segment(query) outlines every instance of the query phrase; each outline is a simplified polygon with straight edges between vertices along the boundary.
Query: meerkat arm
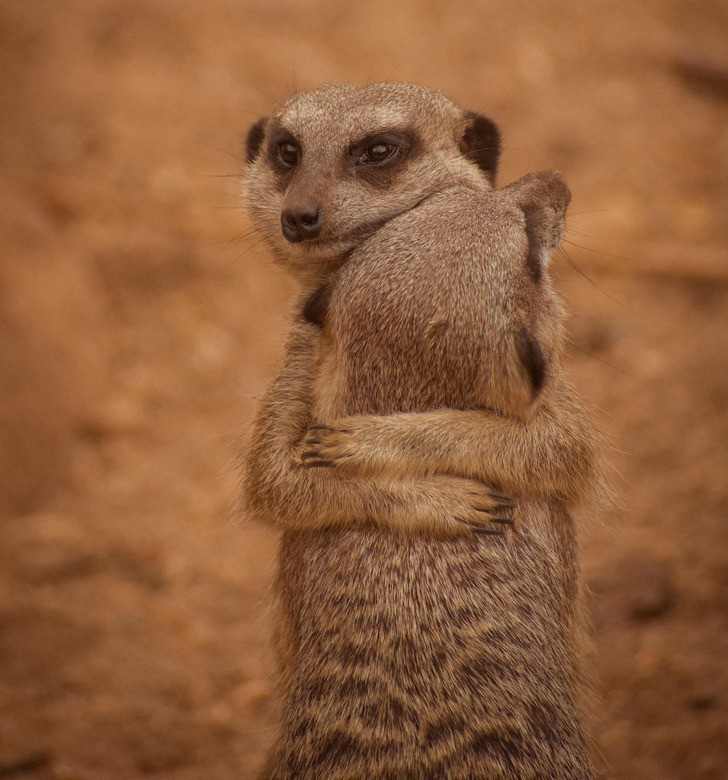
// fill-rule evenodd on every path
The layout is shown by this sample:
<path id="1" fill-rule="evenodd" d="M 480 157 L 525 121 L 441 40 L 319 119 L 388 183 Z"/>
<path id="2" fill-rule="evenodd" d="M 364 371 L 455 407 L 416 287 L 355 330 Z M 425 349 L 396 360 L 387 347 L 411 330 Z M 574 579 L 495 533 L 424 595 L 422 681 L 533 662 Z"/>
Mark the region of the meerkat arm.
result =
<path id="1" fill-rule="evenodd" d="M 400 476 L 372 475 L 353 478 L 333 468 L 307 468 L 301 461 L 302 443 L 311 422 L 311 396 L 316 365 L 317 328 L 299 319 L 292 330 L 282 368 L 260 407 L 244 469 L 245 508 L 254 516 L 283 528 L 300 530 L 365 522 L 371 522 L 402 531 L 423 531 L 437 535 L 451 535 L 476 530 L 501 533 L 509 523 L 510 502 L 503 494 L 478 481 L 452 476 L 418 476 L 404 479 Z"/>
<path id="2" fill-rule="evenodd" d="M 339 419 L 326 426 L 314 426 L 304 440 L 303 462 L 313 465 L 322 461 L 356 474 L 420 475 L 449 474 L 487 482 L 512 495 L 539 495 L 574 502 L 586 492 L 596 469 L 596 447 L 574 389 L 568 382 L 559 381 L 552 397 L 528 418 L 509 417 L 483 410 L 466 411 L 443 409 L 430 412 L 402 413 L 380 416 L 357 416 Z"/>

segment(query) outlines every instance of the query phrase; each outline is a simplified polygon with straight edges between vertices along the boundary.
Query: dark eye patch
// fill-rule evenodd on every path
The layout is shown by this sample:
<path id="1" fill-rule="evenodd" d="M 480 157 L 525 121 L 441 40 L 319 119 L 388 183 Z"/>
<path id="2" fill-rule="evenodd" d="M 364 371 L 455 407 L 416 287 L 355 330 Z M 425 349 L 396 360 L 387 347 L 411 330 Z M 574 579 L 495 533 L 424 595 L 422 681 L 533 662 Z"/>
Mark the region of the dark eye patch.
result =
<path id="1" fill-rule="evenodd" d="M 397 148 L 400 154 L 406 154 L 412 147 L 416 139 L 415 134 L 407 130 L 391 130 L 368 134 L 350 146 L 348 151 L 354 162 L 369 150 L 379 146 L 389 147 L 393 147 Z"/>
<path id="2" fill-rule="evenodd" d="M 300 156 L 300 147 L 295 143 L 290 140 L 286 140 L 280 143 L 277 146 L 279 160 L 284 166 L 293 167 L 298 163 Z"/>
<path id="3" fill-rule="evenodd" d="M 355 165 L 370 164 L 380 164 L 393 161 L 394 157 L 401 152 L 401 147 L 390 143 L 385 143 L 380 140 L 369 146 L 365 150 L 355 161 Z"/>
<path id="4" fill-rule="evenodd" d="M 290 175 L 295 168 L 302 155 L 301 144 L 291 133 L 276 122 L 271 128 L 267 151 L 268 160 L 274 170 L 283 175 Z"/>
<path id="5" fill-rule="evenodd" d="M 411 158 L 417 151 L 419 147 L 419 139 L 412 131 L 395 129 L 368 134 L 351 145 L 348 150 L 346 167 L 350 170 L 353 168 L 357 176 L 375 186 L 387 186 L 395 172 L 407 158 Z"/>

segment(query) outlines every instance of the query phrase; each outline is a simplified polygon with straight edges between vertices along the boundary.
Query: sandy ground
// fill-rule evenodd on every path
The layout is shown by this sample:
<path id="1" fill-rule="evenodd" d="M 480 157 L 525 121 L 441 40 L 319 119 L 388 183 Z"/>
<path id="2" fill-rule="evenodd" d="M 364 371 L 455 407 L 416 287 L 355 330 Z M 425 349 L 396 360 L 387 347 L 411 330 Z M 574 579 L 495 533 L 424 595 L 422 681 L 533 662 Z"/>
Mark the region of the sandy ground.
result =
<path id="1" fill-rule="evenodd" d="M 595 638 L 594 665 L 600 703 L 594 735 L 609 779 L 704 779 L 728 777 L 728 538 L 728 195 L 728 5 L 717 0 L 592 3 L 414 0 L 350 4 L 333 0 L 207 0 L 3 0 L 0 14 L 0 778 L 99 780 L 152 776 L 173 780 L 250 778 L 265 753 L 274 721 L 267 593 L 275 564 L 275 534 L 232 517 L 237 482 L 232 464 L 246 437 L 257 399 L 277 367 L 292 288 L 251 235 L 237 196 L 243 133 L 256 117 L 296 90 L 334 81 L 409 80 L 439 88 L 460 104 L 494 116 L 506 138 L 501 182 L 549 166 L 564 171 L 574 192 L 565 254 L 554 269 L 571 313 L 569 371 L 593 407 L 595 423 L 608 435 L 624 508 L 614 514 L 583 517 L 582 538 Z"/>

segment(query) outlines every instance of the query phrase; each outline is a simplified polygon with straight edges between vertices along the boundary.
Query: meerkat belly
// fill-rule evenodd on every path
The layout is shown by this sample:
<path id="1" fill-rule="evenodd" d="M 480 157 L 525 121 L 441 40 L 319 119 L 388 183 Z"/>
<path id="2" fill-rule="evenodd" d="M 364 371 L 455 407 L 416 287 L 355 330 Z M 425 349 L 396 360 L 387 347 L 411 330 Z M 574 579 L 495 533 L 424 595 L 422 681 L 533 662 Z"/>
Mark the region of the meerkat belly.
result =
<path id="1" fill-rule="evenodd" d="M 376 770 L 414 778 L 444 776 L 495 777 L 504 755 L 520 756 L 552 744 L 555 733 L 574 757 L 578 745 L 566 744 L 575 706 L 566 685 L 554 695 L 553 680 L 563 678 L 563 655 L 570 652 L 566 619 L 554 626 L 554 615 L 566 617 L 567 604 L 556 595 L 565 592 L 557 574 L 558 540 L 552 537 L 553 522 L 544 503 L 528 505 L 529 523 L 515 544 L 491 537 L 468 536 L 447 541 L 397 535 L 370 528 L 287 535 L 281 549 L 281 607 L 294 618 L 289 651 L 295 673 L 289 677 L 281 745 L 282 777 L 336 777 L 335 768 L 343 766 L 363 777 Z M 517 763 L 501 769 L 517 772 Z M 526 724 L 540 724 L 541 734 Z M 533 667 L 534 653 L 541 661 Z"/>

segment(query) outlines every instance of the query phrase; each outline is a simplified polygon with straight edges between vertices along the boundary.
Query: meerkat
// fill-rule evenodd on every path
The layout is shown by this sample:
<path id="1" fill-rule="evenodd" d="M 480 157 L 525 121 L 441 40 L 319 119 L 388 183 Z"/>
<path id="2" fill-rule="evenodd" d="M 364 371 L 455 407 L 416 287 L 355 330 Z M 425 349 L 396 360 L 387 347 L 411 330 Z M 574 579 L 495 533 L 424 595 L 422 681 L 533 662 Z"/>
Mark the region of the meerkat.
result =
<path id="1" fill-rule="evenodd" d="M 500 137 L 494 123 L 478 114 L 462 111 L 437 92 L 406 84 L 334 85 L 295 96 L 249 130 L 245 197 L 255 224 L 302 285 L 282 367 L 260 407 L 245 465 L 244 489 L 249 512 L 282 530 L 278 579 L 282 723 L 264 775 L 273 778 L 594 778 L 578 709 L 577 606 L 579 575 L 571 507 L 589 487 L 595 470 L 595 449 L 577 397 L 560 370 L 563 310 L 548 277 L 548 261 L 560 243 L 569 191 L 559 174 L 535 174 L 493 191 Z"/>

